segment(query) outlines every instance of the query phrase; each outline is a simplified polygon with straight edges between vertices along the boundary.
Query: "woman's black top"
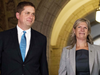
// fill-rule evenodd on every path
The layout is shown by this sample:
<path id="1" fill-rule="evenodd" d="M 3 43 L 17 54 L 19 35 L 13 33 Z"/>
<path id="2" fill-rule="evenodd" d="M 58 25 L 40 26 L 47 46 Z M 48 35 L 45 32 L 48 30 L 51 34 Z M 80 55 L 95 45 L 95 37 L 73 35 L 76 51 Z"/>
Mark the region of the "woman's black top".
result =
<path id="1" fill-rule="evenodd" d="M 89 51 L 84 49 L 79 49 L 81 50 L 77 50 L 76 53 L 76 75 L 90 75 L 89 64 Z"/>

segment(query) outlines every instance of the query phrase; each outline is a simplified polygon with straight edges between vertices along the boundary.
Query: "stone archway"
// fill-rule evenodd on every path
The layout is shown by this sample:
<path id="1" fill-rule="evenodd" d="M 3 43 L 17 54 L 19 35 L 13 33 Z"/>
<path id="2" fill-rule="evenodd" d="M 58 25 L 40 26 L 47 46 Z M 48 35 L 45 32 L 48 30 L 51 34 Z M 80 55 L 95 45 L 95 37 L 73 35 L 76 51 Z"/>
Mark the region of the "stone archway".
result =
<path id="1" fill-rule="evenodd" d="M 54 23 L 56 19 L 60 12 L 63 8 L 69 1 L 70 0 L 39 0 L 39 1 L 36 6 L 37 6 L 36 9 L 36 20 L 32 28 L 40 32 L 46 36 L 47 38 L 47 55 L 49 68 L 49 72 L 51 75 L 53 75 L 51 74 L 55 72 L 51 72 L 50 62 L 52 58 L 50 54 L 51 53 L 51 49 L 49 48 L 51 48 L 50 44 L 51 36 L 51 32 L 53 28 Z M 31 0 L 29 1 L 35 2 L 37 1 L 33 1 Z M 56 68 L 55 70 L 57 70 Z"/>

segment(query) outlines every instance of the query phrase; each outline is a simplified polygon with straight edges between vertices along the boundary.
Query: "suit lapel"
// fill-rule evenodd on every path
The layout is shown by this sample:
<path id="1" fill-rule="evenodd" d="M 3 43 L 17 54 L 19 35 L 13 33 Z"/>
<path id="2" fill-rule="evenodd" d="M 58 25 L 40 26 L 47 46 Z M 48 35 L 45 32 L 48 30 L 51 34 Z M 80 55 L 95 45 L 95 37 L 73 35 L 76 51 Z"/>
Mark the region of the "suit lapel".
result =
<path id="1" fill-rule="evenodd" d="M 70 60 L 71 64 L 74 74 L 76 74 L 76 68 L 75 59 L 76 55 L 75 57 L 76 49 L 76 44 L 70 51 Z"/>
<path id="2" fill-rule="evenodd" d="M 11 34 L 13 41 L 12 40 L 13 44 L 14 50 L 17 50 L 18 54 L 17 52 L 19 58 L 18 59 L 19 61 L 23 61 L 22 58 L 19 46 L 18 39 L 17 28 L 16 27 L 12 30 Z"/>
<path id="3" fill-rule="evenodd" d="M 89 62 L 90 74 L 91 74 L 94 61 L 94 53 L 93 46 L 88 43 L 89 51 Z"/>
<path id="4" fill-rule="evenodd" d="M 29 49 L 27 55 L 25 59 L 25 62 L 27 59 L 27 62 L 29 57 L 30 59 L 32 54 L 33 56 L 33 52 L 31 52 L 35 46 L 34 41 L 35 43 L 35 34 L 33 30 L 32 29 L 31 27 L 31 33 L 30 44 Z"/>

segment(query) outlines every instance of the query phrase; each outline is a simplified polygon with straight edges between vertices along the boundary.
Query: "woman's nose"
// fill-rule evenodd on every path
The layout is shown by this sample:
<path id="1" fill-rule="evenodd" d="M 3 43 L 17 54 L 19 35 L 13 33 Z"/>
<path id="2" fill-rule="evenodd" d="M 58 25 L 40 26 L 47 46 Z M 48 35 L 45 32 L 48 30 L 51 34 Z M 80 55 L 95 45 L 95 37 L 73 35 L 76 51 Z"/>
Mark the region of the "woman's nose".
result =
<path id="1" fill-rule="evenodd" d="M 81 31 L 84 31 L 84 28 L 81 28 Z"/>

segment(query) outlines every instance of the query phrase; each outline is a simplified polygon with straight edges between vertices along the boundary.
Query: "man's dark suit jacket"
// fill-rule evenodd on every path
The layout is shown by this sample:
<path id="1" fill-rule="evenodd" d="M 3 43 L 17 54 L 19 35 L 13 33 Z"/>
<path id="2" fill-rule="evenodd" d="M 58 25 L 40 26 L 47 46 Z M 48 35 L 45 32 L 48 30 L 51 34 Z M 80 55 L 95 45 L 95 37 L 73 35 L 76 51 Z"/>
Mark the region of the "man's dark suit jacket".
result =
<path id="1" fill-rule="evenodd" d="M 0 33 L 0 63 L 1 75 L 48 75 L 48 70 L 46 56 L 46 37 L 38 32 L 32 29 L 31 30 L 31 34 L 30 45 L 29 50 L 26 57 L 24 63 L 22 59 L 20 50 L 19 45 L 17 32 L 17 28 L 16 27 L 14 28 Z"/>

